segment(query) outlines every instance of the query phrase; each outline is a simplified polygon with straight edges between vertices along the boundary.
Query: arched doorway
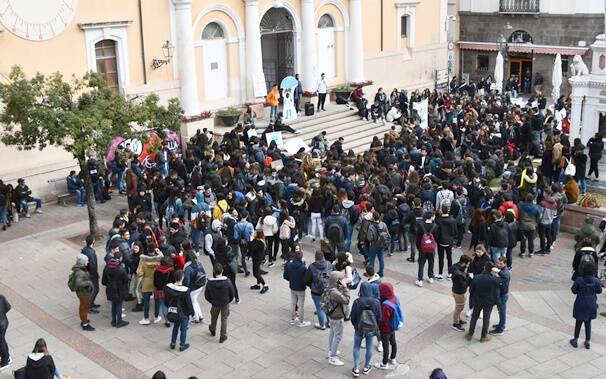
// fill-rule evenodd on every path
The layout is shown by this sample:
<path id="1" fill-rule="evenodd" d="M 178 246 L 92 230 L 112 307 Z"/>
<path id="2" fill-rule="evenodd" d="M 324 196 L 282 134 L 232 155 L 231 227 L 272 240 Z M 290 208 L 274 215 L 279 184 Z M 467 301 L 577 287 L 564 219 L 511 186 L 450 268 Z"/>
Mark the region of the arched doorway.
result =
<path id="1" fill-rule="evenodd" d="M 319 74 L 324 73 L 327 78 L 333 78 L 336 76 L 335 63 L 336 58 L 335 45 L 335 25 L 333 17 L 329 14 L 325 14 L 320 17 L 317 28 L 318 28 L 318 62 Z"/>
<path id="2" fill-rule="evenodd" d="M 295 71 L 294 27 L 291 14 L 285 8 L 270 8 L 261 19 L 260 26 L 263 64 L 263 68 L 267 89 L 269 90 L 273 84 L 279 84 L 283 78 L 290 75 L 294 75 Z"/>
<path id="3" fill-rule="evenodd" d="M 227 98 L 229 85 L 228 80 L 228 73 L 227 50 L 225 32 L 223 28 L 216 22 L 210 22 L 203 30 L 201 38 L 202 40 L 202 48 L 204 71 L 205 100 L 214 100 Z"/>

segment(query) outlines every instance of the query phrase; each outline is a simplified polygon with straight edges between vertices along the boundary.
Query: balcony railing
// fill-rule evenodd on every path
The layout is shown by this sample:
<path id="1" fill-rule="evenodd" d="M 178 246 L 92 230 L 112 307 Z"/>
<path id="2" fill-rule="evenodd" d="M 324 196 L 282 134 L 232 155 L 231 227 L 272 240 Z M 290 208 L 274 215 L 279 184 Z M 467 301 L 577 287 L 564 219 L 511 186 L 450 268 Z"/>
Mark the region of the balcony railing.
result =
<path id="1" fill-rule="evenodd" d="M 539 0 L 500 0 L 500 13 L 526 14 L 539 13 L 540 9 Z"/>

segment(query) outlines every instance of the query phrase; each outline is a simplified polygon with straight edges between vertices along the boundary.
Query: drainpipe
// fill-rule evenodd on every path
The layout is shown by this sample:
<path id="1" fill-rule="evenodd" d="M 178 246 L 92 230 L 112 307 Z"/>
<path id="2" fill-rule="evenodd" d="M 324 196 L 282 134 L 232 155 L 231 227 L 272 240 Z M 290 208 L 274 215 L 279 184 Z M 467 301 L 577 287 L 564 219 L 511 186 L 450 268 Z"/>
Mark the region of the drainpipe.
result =
<path id="1" fill-rule="evenodd" d="M 384 0 L 381 0 L 380 5 L 380 28 L 381 32 L 380 39 L 380 51 L 384 51 Z"/>
<path id="2" fill-rule="evenodd" d="M 142 10 L 142 0 L 138 1 L 139 24 L 140 37 L 141 49 L 141 54 L 143 69 L 143 74 L 144 84 L 147 84 L 147 75 L 146 58 L 145 54 L 144 35 L 143 21 Z"/>

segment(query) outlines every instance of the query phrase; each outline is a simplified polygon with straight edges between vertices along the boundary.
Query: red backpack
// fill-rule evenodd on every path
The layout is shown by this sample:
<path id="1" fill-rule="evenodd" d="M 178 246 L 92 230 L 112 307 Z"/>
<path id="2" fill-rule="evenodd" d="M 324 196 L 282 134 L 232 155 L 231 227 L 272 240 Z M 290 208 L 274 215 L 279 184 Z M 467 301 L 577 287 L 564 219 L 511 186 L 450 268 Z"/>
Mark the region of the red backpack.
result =
<path id="1" fill-rule="evenodd" d="M 434 254 L 437 246 L 435 239 L 432 233 L 435 226 L 433 223 L 432 227 L 429 232 L 425 229 L 426 227 L 424 223 L 423 228 L 423 232 L 420 243 L 419 248 L 419 252 L 426 254 Z"/>

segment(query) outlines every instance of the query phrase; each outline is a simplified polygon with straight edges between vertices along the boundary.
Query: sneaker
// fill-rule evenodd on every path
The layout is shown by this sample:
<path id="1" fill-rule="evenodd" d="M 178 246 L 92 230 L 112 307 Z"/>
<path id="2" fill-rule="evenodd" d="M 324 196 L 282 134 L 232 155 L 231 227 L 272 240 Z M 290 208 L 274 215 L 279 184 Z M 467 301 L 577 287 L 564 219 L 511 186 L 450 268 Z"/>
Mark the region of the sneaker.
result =
<path id="1" fill-rule="evenodd" d="M 577 340 L 575 339 L 570 339 L 569 342 L 572 347 L 576 348 L 578 347 Z"/>
<path id="2" fill-rule="evenodd" d="M 176 345 L 171 343 L 170 345 L 170 349 L 173 350 L 174 350 L 176 346 L 174 346 Z"/>
<path id="3" fill-rule="evenodd" d="M 459 324 L 452 324 L 452 327 L 451 328 L 458 331 L 463 332 L 465 332 L 465 329 Z"/>
<path id="4" fill-rule="evenodd" d="M 36 214 L 43 214 L 43 211 L 39 209 L 37 209 L 33 212 Z"/>
<path id="5" fill-rule="evenodd" d="M 372 364 L 371 366 L 365 367 L 364 367 L 362 372 L 363 372 L 364 375 L 368 375 L 371 372 L 372 368 Z"/>
<path id="6" fill-rule="evenodd" d="M 82 325 L 82 330 L 85 331 L 94 331 L 95 329 L 92 325 L 88 324 L 84 325 Z"/>
<path id="7" fill-rule="evenodd" d="M 227 339 L 229 337 L 225 336 L 221 336 L 223 337 L 220 337 L 219 341 L 220 343 L 224 343 Z"/>
<path id="8" fill-rule="evenodd" d="M 464 336 L 467 341 L 471 341 L 472 339 L 472 335 L 471 335 L 468 333 L 467 332 Z"/>
<path id="9" fill-rule="evenodd" d="M 236 298 L 235 301 L 236 304 L 240 304 L 240 298 Z"/>
<path id="10" fill-rule="evenodd" d="M 483 342 L 488 342 L 492 339 L 491 338 L 490 336 L 483 336 L 485 337 L 481 337 L 480 342 L 485 343 Z"/>
<path id="11" fill-rule="evenodd" d="M 462 325 L 460 326 L 467 324 L 467 321 L 461 320 L 459 320 L 459 325 Z"/>
<path id="12" fill-rule="evenodd" d="M 121 321 L 116 324 L 116 328 L 121 328 L 126 326 L 130 324 L 128 323 L 130 322 L 122 320 L 124 321 Z"/>
<path id="13" fill-rule="evenodd" d="M 434 278 L 432 278 L 430 277 L 428 281 L 430 284 L 434 283 Z"/>
<path id="14" fill-rule="evenodd" d="M 587 349 L 590 349 L 590 341 L 585 341 L 584 343 L 584 347 Z"/>
<path id="15" fill-rule="evenodd" d="M 493 326 L 492 324 L 492 328 L 496 330 L 496 329 L 500 329 L 497 327 L 499 326 L 498 324 L 494 324 Z M 503 331 L 507 330 L 507 327 L 505 327 L 504 326 Z"/>
<path id="16" fill-rule="evenodd" d="M 392 358 L 394 359 L 389 359 L 388 364 L 393 365 L 391 366 L 395 366 L 399 365 L 399 364 L 396 359 L 397 358 Z"/>
<path id="17" fill-rule="evenodd" d="M 377 346 L 377 351 L 379 352 L 383 352 L 383 348 L 382 344 L 378 343 Z"/>
<path id="18" fill-rule="evenodd" d="M 98 314 L 100 313 L 98 309 L 94 308 L 90 308 L 88 312 L 90 314 Z"/>
<path id="19" fill-rule="evenodd" d="M 269 268 L 270 266 L 270 268 L 274 266 L 275 262 L 273 262 L 273 261 L 269 263 L 268 266 Z"/>
<path id="20" fill-rule="evenodd" d="M 351 372 L 353 377 L 359 377 L 360 375 L 360 370 L 356 368 L 353 368 Z"/>
<path id="21" fill-rule="evenodd" d="M 269 288 L 267 285 L 265 286 L 261 289 L 260 293 L 263 294 L 267 292 L 268 292 Z"/>
<path id="22" fill-rule="evenodd" d="M 443 275 L 439 274 L 436 276 L 436 279 L 441 281 L 442 280 L 444 279 Z"/>
<path id="23" fill-rule="evenodd" d="M 145 319 L 145 318 L 139 321 L 140 326 L 141 325 L 149 325 L 150 323 L 149 319 Z"/>
<path id="24" fill-rule="evenodd" d="M 164 324 L 166 328 L 169 328 L 171 326 L 170 322 L 167 321 L 166 320 Z"/>
<path id="25" fill-rule="evenodd" d="M 333 356 L 335 357 L 330 357 L 328 362 L 330 365 L 339 366 L 343 366 L 344 364 L 344 362 L 340 360 L 337 356 Z"/>
<path id="26" fill-rule="evenodd" d="M 155 324 L 157 324 L 161 322 L 162 321 L 162 317 L 160 316 L 159 316 L 157 317 L 153 320 L 154 325 Z"/>
<path id="27" fill-rule="evenodd" d="M 298 326 L 301 328 L 307 327 L 311 325 L 312 324 L 308 321 L 304 321 L 300 322 Z"/>
<path id="28" fill-rule="evenodd" d="M 341 353 L 338 349 L 335 355 L 335 357 L 337 357 L 341 355 Z M 327 358 L 331 358 L 330 351 L 328 351 L 327 354 Z"/>
<path id="29" fill-rule="evenodd" d="M 416 280 L 415 283 L 418 287 L 423 287 L 423 281 Z"/>
<path id="30" fill-rule="evenodd" d="M 449 273 L 447 276 L 448 279 L 451 280 L 452 276 L 453 275 Z"/>
<path id="31" fill-rule="evenodd" d="M 494 329 L 490 331 L 489 334 L 495 336 L 500 336 L 504 335 L 504 331 L 496 329 Z"/>
<path id="32" fill-rule="evenodd" d="M 315 329 L 321 330 L 325 330 L 326 328 L 325 326 L 321 326 L 319 323 L 315 323 L 314 326 Z"/>
<path id="33" fill-rule="evenodd" d="M 180 346 L 179 351 L 181 352 L 188 349 L 190 346 L 190 345 L 186 343 L 187 344 L 185 344 L 182 346 Z"/>
<path id="34" fill-rule="evenodd" d="M 295 325 L 297 323 L 297 319 L 295 318 L 296 319 L 291 319 L 289 323 L 291 326 Z"/>
<path id="35" fill-rule="evenodd" d="M 213 335 L 213 337 L 216 336 L 216 331 L 212 329 L 210 325 L 209 326 L 209 331 L 212 337 Z"/>
<path id="36" fill-rule="evenodd" d="M 409 256 L 406 260 L 409 262 L 414 263 L 415 261 L 415 259 L 410 257 Z"/>
<path id="37" fill-rule="evenodd" d="M 254 285 L 249 288 L 252 290 L 260 290 L 261 288 L 262 287 L 258 284 Z"/>
<path id="38" fill-rule="evenodd" d="M 12 358 L 9 358 L 9 361 L 5 364 L 6 365 L 0 366 L 0 370 L 2 370 L 6 369 L 10 367 L 12 362 Z M 358 375 L 359 377 L 359 374 Z"/>
<path id="39" fill-rule="evenodd" d="M 375 365 L 376 368 L 379 369 L 386 370 L 390 369 L 389 363 L 385 364 L 384 364 L 381 362 L 376 362 Z"/>

